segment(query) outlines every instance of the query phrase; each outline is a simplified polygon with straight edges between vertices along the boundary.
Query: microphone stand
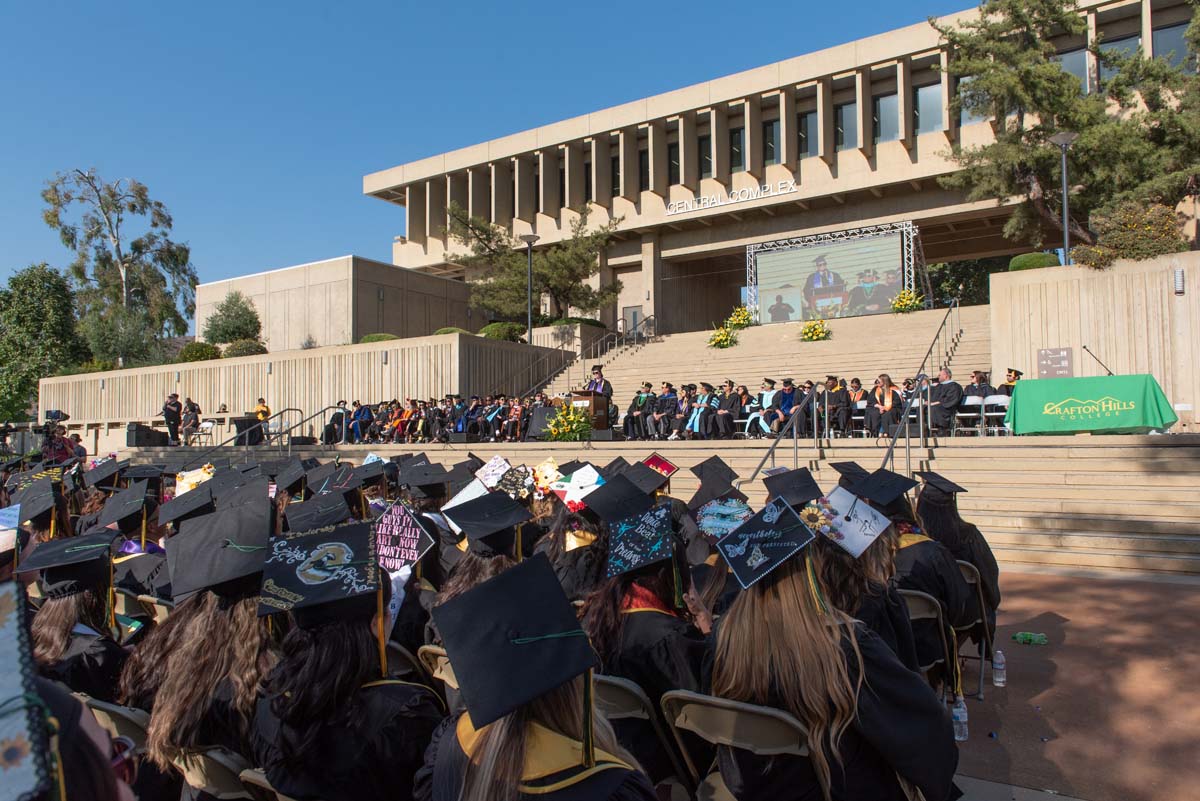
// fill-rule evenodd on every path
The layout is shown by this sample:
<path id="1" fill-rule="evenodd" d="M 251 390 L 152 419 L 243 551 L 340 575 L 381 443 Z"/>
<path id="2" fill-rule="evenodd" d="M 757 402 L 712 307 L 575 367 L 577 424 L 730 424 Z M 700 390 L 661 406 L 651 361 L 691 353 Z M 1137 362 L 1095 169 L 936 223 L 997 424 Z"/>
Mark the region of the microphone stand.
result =
<path id="1" fill-rule="evenodd" d="M 1089 354 L 1106 372 L 1109 377 L 1114 375 L 1113 371 L 1092 352 L 1086 344 L 1082 346 L 1083 350 Z"/>

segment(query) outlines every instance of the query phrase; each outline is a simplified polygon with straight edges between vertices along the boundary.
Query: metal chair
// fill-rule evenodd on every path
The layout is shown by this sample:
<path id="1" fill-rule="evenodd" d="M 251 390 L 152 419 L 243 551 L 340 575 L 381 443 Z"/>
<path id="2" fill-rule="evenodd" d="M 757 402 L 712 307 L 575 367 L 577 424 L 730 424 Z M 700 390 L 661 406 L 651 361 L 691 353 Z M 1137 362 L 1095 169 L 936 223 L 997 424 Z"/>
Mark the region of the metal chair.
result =
<path id="1" fill-rule="evenodd" d="M 421 661 L 403 646 L 394 641 L 389 641 L 386 646 L 387 665 L 389 674 L 401 677 L 409 677 L 413 682 L 432 687 L 432 678 Z"/>
<path id="2" fill-rule="evenodd" d="M 145 752 L 150 714 L 143 710 L 102 701 L 80 694 L 80 698 L 91 711 L 101 726 L 114 737 L 123 736 L 127 737 L 134 743 L 135 753 L 139 755 Z"/>
<path id="3" fill-rule="evenodd" d="M 138 595 L 136 599 L 152 611 L 155 623 L 160 624 L 165 621 L 174 607 L 173 602 L 148 595 Z"/>
<path id="4" fill-rule="evenodd" d="M 251 767 L 245 758 L 223 748 L 212 748 L 204 750 L 178 752 L 171 761 L 180 772 L 185 782 L 193 789 L 205 793 L 218 799 L 248 799 L 254 801 L 254 797 L 241 780 L 241 773 Z"/>
<path id="5" fill-rule="evenodd" d="M 675 776 L 690 796 L 697 789 L 691 775 L 681 760 L 675 745 L 668 738 L 658 714 L 645 692 L 634 682 L 623 678 L 601 675 L 594 675 L 595 705 L 608 720 L 635 719 L 649 721 L 661 748 L 668 754 Z"/>
<path id="6" fill-rule="evenodd" d="M 927 619 L 936 621 L 942 647 L 943 659 L 936 659 L 928 664 L 918 666 L 922 673 L 926 674 L 940 663 L 946 665 L 948 670 L 954 670 L 950 649 L 946 641 L 944 617 L 941 604 L 936 598 L 923 592 L 901 588 L 897 591 L 904 598 L 911 621 Z M 943 698 L 945 692 L 943 687 Z"/>
<path id="7" fill-rule="evenodd" d="M 1010 401 L 1010 397 L 1006 395 L 990 395 L 983 399 L 983 418 L 986 433 L 994 433 L 998 435 L 1006 435 L 1010 433 L 1004 422 Z"/>
<path id="8" fill-rule="evenodd" d="M 977 437 L 982 434 L 984 398 L 977 396 L 968 396 L 963 398 L 952 422 L 951 436 L 957 436 L 960 428 L 972 428 Z"/>
<path id="9" fill-rule="evenodd" d="M 418 649 L 418 658 L 430 676 L 441 681 L 452 689 L 457 690 L 459 686 L 445 649 L 435 645 L 425 645 Z"/>
<path id="10" fill-rule="evenodd" d="M 966 632 L 977 625 L 981 626 L 983 633 L 983 641 L 980 645 L 978 657 L 967 655 L 962 657 L 971 660 L 978 659 L 980 664 L 978 688 L 975 697 L 979 700 L 984 700 L 984 680 L 985 662 L 990 660 L 993 649 L 993 639 L 990 627 L 988 626 L 985 601 L 983 593 L 981 577 L 977 568 L 969 562 L 961 560 L 956 560 L 960 571 L 966 583 L 973 587 L 978 604 L 979 614 L 976 620 L 967 625 L 955 628 L 956 632 Z"/>
<path id="11" fill-rule="evenodd" d="M 200 423 L 194 436 L 195 444 L 213 446 L 215 443 L 215 434 L 216 422 L 212 420 L 205 420 Z"/>
<path id="12" fill-rule="evenodd" d="M 850 425 L 850 432 L 852 436 L 860 436 L 865 438 L 868 434 L 865 425 L 865 412 L 869 403 L 865 400 L 856 401 L 852 411 Z"/>
<path id="13" fill-rule="evenodd" d="M 243 785 L 252 796 L 265 797 L 274 801 L 296 801 L 292 797 L 284 795 L 271 785 L 264 772 L 256 768 L 252 768 L 241 771 L 239 778 Z"/>
<path id="14" fill-rule="evenodd" d="M 682 732 L 687 731 L 714 745 L 742 749 L 761 756 L 789 755 L 807 758 L 807 731 L 801 722 L 788 713 L 777 709 L 744 703 L 682 690 L 664 693 L 661 703 L 664 716 L 697 789 L 695 798 L 699 801 L 729 801 L 733 798 L 719 773 L 715 771 L 701 778 L 695 764 L 685 745 Z"/>

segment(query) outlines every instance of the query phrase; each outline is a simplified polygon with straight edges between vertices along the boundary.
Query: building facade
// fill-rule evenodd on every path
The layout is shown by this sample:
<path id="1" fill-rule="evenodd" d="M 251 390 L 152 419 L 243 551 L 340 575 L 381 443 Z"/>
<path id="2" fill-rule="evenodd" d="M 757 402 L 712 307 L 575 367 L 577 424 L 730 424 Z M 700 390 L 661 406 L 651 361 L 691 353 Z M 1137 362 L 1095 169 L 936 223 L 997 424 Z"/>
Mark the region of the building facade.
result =
<path id="1" fill-rule="evenodd" d="M 620 218 L 618 237 L 594 281 L 622 283 L 619 302 L 601 316 L 611 325 L 622 319 L 627 327 L 653 314 L 660 333 L 702 329 L 723 318 L 740 300 L 746 281 L 746 247 L 769 241 L 907 221 L 918 226 L 925 259 L 930 262 L 1008 254 L 1024 250 L 1000 235 L 1008 210 L 992 202 L 967 202 L 961 194 L 941 189 L 938 178 L 956 169 L 948 155 L 952 148 L 977 146 L 993 140 L 990 121 L 951 114 L 954 80 L 945 69 L 950 58 L 933 26 L 922 23 L 369 174 L 363 178 L 363 193 L 405 207 L 407 232 L 394 240 L 393 262 L 409 269 L 462 279 L 465 271 L 455 258 L 465 250 L 446 236 L 451 202 L 518 235 L 536 233 L 542 246 L 570 236 L 571 224 L 585 204 L 597 224 Z M 1192 9 L 1180 0 L 1084 0 L 1079 5 L 1088 22 L 1086 35 L 1055 40 L 1064 68 L 1080 77 L 1082 91 L 1091 91 L 1102 75 L 1089 45 L 1162 56 L 1185 53 L 1183 37 Z M 950 25 L 978 13 L 968 10 L 941 19 Z"/>

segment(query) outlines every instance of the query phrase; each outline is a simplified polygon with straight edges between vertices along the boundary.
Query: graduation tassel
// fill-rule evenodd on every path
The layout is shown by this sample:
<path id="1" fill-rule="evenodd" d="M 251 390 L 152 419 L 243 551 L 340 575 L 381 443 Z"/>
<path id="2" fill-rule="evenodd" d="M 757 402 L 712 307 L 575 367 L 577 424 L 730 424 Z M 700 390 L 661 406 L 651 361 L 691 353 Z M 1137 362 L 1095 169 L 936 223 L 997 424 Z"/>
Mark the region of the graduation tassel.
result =
<path id="1" fill-rule="evenodd" d="M 145 506 L 143 504 L 141 520 L 141 548 L 144 553 L 146 544 L 147 518 L 147 511 Z"/>
<path id="2" fill-rule="evenodd" d="M 584 676 L 583 708 L 583 717 L 582 746 L 584 767 L 591 768 L 595 766 L 594 716 L 594 693 L 593 682 L 594 670 L 589 667 Z"/>
<path id="3" fill-rule="evenodd" d="M 381 677 L 387 678 L 388 674 L 387 669 L 387 660 L 384 617 L 385 612 L 383 596 L 383 587 L 381 583 L 377 591 L 377 638 L 381 672 Z"/>
<path id="4" fill-rule="evenodd" d="M 516 528 L 515 543 L 515 554 L 516 560 L 519 564 L 523 559 L 522 548 L 522 536 L 524 523 L 519 523 Z"/>
<path id="5" fill-rule="evenodd" d="M 57 507 L 55 507 L 52 513 L 50 521 L 49 538 L 51 540 L 55 539 L 56 524 L 57 514 Z"/>
<path id="6" fill-rule="evenodd" d="M 369 504 L 364 494 L 360 490 L 360 505 L 364 521 L 369 520 L 370 515 L 369 512 Z"/>
<path id="7" fill-rule="evenodd" d="M 108 610 L 108 624 L 115 637 L 120 635 L 116 630 L 115 607 L 115 593 L 114 584 L 115 580 L 113 560 L 110 555 L 109 560 L 109 571 L 110 579 L 107 592 Z"/>
<path id="8" fill-rule="evenodd" d="M 671 558 L 672 563 L 674 594 L 674 607 L 681 610 L 685 606 L 683 597 L 682 582 L 677 560 L 676 560 L 673 554 Z"/>

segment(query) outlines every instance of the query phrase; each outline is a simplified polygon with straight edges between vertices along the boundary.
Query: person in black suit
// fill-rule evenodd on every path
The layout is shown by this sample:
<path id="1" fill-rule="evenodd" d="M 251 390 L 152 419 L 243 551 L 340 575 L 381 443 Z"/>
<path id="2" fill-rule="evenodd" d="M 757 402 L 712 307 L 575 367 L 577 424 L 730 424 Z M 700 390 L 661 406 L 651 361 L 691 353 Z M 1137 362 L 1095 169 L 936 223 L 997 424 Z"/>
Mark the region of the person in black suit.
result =
<path id="1" fill-rule="evenodd" d="M 168 429 L 169 435 L 169 444 L 174 445 L 179 445 L 179 429 L 181 422 L 183 408 L 180 402 L 177 394 L 173 393 L 168 396 L 162 408 L 162 415 Z"/>
<path id="2" fill-rule="evenodd" d="M 712 416 L 712 421 L 714 436 L 718 439 L 731 439 L 734 433 L 736 421 L 742 413 L 741 399 L 735 389 L 735 384 L 731 379 L 727 379 L 723 385 L 717 408 Z"/>
<path id="3" fill-rule="evenodd" d="M 953 381 L 950 369 L 944 368 L 938 373 L 938 383 L 928 390 L 930 426 L 932 430 L 949 430 L 963 397 L 963 388 L 958 383 Z"/>

